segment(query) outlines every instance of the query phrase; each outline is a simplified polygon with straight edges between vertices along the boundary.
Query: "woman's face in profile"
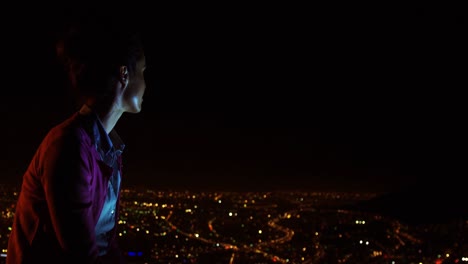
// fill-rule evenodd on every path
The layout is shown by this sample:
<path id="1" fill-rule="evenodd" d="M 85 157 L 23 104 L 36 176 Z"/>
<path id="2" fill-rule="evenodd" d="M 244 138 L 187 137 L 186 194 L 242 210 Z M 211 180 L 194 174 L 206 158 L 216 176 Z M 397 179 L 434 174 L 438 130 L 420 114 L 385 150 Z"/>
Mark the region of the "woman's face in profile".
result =
<path id="1" fill-rule="evenodd" d="M 144 72 L 146 68 L 146 60 L 144 56 L 136 63 L 136 68 L 134 73 L 130 74 L 128 86 L 125 91 L 123 100 L 127 110 L 125 111 L 132 113 L 139 113 L 141 110 L 144 92 L 146 88 L 146 84 L 144 76 Z"/>

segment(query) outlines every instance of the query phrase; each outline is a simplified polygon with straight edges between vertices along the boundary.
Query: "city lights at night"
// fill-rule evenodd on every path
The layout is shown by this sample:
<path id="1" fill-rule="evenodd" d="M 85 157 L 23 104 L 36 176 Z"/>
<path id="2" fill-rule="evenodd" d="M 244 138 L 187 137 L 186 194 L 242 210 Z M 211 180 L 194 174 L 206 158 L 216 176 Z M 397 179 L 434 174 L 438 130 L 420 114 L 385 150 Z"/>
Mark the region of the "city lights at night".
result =
<path id="1" fill-rule="evenodd" d="M 160 191 L 140 189 L 124 189 L 121 216 L 118 227 L 119 237 L 127 259 L 131 263 L 312 263 L 393 263 L 455 263 L 468 259 L 468 245 L 465 238 L 468 237 L 468 218 L 461 218 L 442 224 L 411 225 L 393 218 L 367 212 L 342 209 L 357 202 L 372 199 L 379 194 L 371 193 L 312 192 L 204 192 L 182 191 Z M 3 256 L 7 256 L 6 245 L 12 218 L 17 191 L 10 186 L 2 186 L 0 204 L 2 209 L 1 216 L 0 244 Z"/>
<path id="2" fill-rule="evenodd" d="M 441 3 L 360 5 L 356 4 L 312 6 L 261 4 L 214 6 L 197 3 L 170 7 L 157 4 L 132 6 L 126 9 L 126 19 L 136 22 L 143 37 L 145 65 L 138 82 L 145 84 L 140 111 L 123 113 L 114 127 L 124 144 L 119 182 L 121 189 L 120 211 L 107 206 L 112 215 L 118 211 L 116 236 L 129 264 L 175 263 L 243 264 L 308 263 L 431 264 L 468 263 L 468 199 L 466 195 L 465 137 L 465 98 L 461 84 L 466 82 L 463 55 L 465 51 L 466 15 L 463 8 Z M 1 17 L 4 52 L 2 61 L 7 70 L 0 98 L 2 150 L 0 154 L 0 264 L 4 264 L 8 255 L 7 247 L 23 178 L 38 147 L 50 129 L 78 111 L 62 65 L 58 62 L 55 42 L 67 23 L 101 9 L 81 5 L 39 11 L 33 8 L 11 9 L 12 15 L 25 23 L 13 23 L 5 16 Z"/>

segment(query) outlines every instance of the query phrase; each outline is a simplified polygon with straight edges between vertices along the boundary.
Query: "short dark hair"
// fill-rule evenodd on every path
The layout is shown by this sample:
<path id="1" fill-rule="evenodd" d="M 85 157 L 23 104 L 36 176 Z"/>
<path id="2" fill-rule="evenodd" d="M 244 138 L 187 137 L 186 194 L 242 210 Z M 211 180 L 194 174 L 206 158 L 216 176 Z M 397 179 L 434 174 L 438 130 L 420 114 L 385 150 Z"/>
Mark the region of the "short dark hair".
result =
<path id="1" fill-rule="evenodd" d="M 144 56 L 144 49 L 140 29 L 132 23 L 131 18 L 126 21 L 111 14 L 102 12 L 96 13 L 82 14 L 79 19 L 73 21 L 67 25 L 57 39 L 56 46 L 57 55 L 65 70 L 68 75 L 71 87 L 78 99 L 77 103 L 80 104 L 89 97 L 94 97 L 102 99 L 111 95 L 111 83 L 118 77 L 120 66 L 127 66 L 130 75 L 134 73 L 137 61 Z"/>

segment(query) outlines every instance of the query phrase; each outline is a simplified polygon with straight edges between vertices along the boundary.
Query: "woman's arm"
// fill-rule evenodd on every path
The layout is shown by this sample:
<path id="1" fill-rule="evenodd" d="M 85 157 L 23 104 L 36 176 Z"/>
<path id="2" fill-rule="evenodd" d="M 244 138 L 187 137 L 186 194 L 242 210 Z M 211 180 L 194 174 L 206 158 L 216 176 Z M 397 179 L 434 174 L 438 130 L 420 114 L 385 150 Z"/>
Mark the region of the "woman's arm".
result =
<path id="1" fill-rule="evenodd" d="M 95 236 L 95 224 L 92 210 L 93 206 L 94 196 L 92 185 L 92 175 L 90 167 L 90 158 L 89 149 L 79 140 L 79 136 L 70 133 L 56 139 L 48 145 L 42 158 L 42 181 L 53 227 L 58 241 L 69 263 L 98 263 L 99 259 Z"/>

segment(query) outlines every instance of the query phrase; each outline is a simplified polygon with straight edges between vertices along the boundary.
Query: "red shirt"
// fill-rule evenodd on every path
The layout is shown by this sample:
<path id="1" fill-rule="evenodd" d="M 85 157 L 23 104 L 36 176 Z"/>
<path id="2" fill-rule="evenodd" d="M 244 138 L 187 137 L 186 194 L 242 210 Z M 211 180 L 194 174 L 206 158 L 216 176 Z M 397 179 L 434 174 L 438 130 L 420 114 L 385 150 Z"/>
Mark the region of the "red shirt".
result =
<path id="1" fill-rule="evenodd" d="M 108 182 L 113 172 L 112 168 L 102 161 L 93 141 L 92 125 L 96 120 L 96 115 L 82 115 L 76 112 L 69 118 L 49 131 L 37 150 L 24 176 L 20 194 L 17 202 L 15 215 L 9 240 L 6 260 L 7 264 L 20 263 L 105 263 L 125 263 L 117 244 L 116 228 L 114 228 L 107 257 L 99 257 L 95 234 L 95 227 L 100 215 L 107 193 Z M 118 167 L 122 176 L 122 156 L 118 156 Z M 116 211 L 118 213 L 120 194 L 119 192 Z M 117 228 L 118 215 L 115 219 Z"/>

